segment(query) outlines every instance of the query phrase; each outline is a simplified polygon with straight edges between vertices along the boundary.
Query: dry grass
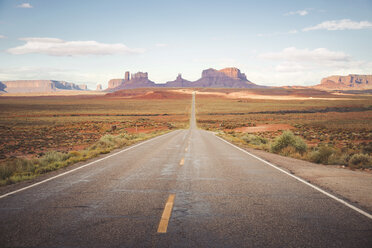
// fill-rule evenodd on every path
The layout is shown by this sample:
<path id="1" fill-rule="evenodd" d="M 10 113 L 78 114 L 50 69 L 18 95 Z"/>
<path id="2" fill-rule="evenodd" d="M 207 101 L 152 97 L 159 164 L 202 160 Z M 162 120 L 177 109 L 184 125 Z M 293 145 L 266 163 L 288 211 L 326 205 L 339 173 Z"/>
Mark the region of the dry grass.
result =
<path id="1" fill-rule="evenodd" d="M 178 128 L 184 128 L 188 126 L 191 101 L 191 97 L 183 99 L 125 99 L 96 96 L 49 96 L 47 97 L 0 97 L 0 155 L 1 173 L 7 175 L 9 171 L 13 171 L 11 175 L 3 178 L 2 184 L 14 182 L 32 177 L 46 171 L 59 168 L 70 164 L 114 149 L 117 145 L 108 148 L 90 149 L 104 137 L 120 137 L 133 135 L 137 136 L 129 142 L 125 141 L 122 145 L 129 145 L 133 142 L 148 138 Z M 57 161 L 59 163 L 39 166 L 39 161 L 52 152 L 58 152 L 69 156 L 67 160 Z M 79 153 L 79 156 L 71 156 L 72 153 Z M 5 163 L 8 169 L 4 169 Z"/>
<path id="2" fill-rule="evenodd" d="M 328 164 L 339 164 L 357 168 L 364 168 L 371 167 L 371 161 L 362 156 L 357 156 L 354 154 L 364 154 L 370 157 L 372 150 L 372 106 L 372 96 L 349 95 L 345 97 L 339 96 L 338 100 L 289 100 L 285 101 L 281 100 L 233 99 L 201 95 L 197 95 L 196 101 L 197 119 L 199 127 L 209 130 L 217 131 L 222 136 L 240 145 L 253 147 L 311 161 Z M 243 131 L 255 130 L 259 128 L 246 128 L 244 127 L 278 124 L 278 126 L 291 126 L 293 134 L 303 140 L 307 147 L 306 152 L 300 152 L 291 145 L 278 150 L 269 148 L 282 135 L 284 130 L 255 131 L 249 138 Z M 258 144 L 257 140 L 268 140 L 266 144 Z M 330 155 L 325 156 L 321 154 L 327 154 L 326 149 L 333 151 Z M 326 159 L 315 158 L 320 154 Z M 349 162 L 351 161 L 364 161 L 362 162 Z M 355 155 L 354 160 L 350 159 Z"/>

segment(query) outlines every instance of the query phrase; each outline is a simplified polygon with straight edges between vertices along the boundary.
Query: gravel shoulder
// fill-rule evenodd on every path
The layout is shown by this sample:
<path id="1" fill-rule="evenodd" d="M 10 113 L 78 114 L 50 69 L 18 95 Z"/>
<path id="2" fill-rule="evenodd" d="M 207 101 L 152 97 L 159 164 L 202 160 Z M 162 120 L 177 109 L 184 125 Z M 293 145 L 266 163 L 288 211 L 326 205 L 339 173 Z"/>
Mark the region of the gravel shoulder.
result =
<path id="1" fill-rule="evenodd" d="M 372 173 L 368 171 L 354 171 L 337 166 L 322 165 L 287 157 L 250 148 L 244 148 L 249 152 L 288 171 L 293 174 L 302 178 L 309 182 L 322 188 L 348 201 L 357 205 L 371 213 L 372 213 Z"/>

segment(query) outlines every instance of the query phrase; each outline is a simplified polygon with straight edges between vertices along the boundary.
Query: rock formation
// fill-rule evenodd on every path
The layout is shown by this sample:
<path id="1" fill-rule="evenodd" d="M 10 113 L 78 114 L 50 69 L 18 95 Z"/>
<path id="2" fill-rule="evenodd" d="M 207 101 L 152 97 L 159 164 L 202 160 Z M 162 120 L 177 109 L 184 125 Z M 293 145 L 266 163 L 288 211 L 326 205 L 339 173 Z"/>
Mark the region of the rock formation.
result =
<path id="1" fill-rule="evenodd" d="M 235 68 L 227 68 L 220 70 L 216 70 L 211 68 L 203 71 L 202 73 L 202 77 L 198 80 L 192 83 L 192 87 L 202 87 L 225 88 L 255 88 L 262 87 L 255 84 L 251 82 L 246 78 L 245 74 L 241 73 L 239 69 Z"/>
<path id="2" fill-rule="evenodd" d="M 85 85 L 76 85 L 76 84 L 63 81 L 47 80 L 16 80 L 14 81 L 2 81 L 2 84 L 6 86 L 3 90 L 3 91 L 11 93 L 18 93 L 41 92 L 52 92 L 62 90 L 87 90 L 87 86 Z"/>
<path id="3" fill-rule="evenodd" d="M 372 89 L 372 75 L 364 75 L 350 74 L 347 76 L 333 76 L 327 77 L 322 79 L 320 84 L 313 86 L 313 88 L 325 90 L 365 90 Z"/>
<path id="4" fill-rule="evenodd" d="M 163 86 L 166 87 L 191 87 L 191 83 L 193 82 L 183 79 L 181 74 L 178 74 L 177 78 L 175 78 L 177 79 L 173 81 L 169 81 Z"/>
<path id="5" fill-rule="evenodd" d="M 126 81 L 123 79 L 112 79 L 110 80 L 109 80 L 108 84 L 108 88 L 111 89 L 113 89 L 123 84 Z"/>
<path id="6" fill-rule="evenodd" d="M 152 87 L 157 87 L 157 84 L 156 84 L 148 79 L 148 73 L 146 72 L 139 72 L 132 74 L 131 75 L 129 79 L 129 72 L 126 72 L 125 75 L 124 79 L 111 79 L 108 83 L 108 88 L 104 91 L 108 91 L 111 92 L 123 89 L 143 88 Z"/>
<path id="7" fill-rule="evenodd" d="M 124 79 L 125 81 L 129 81 L 130 79 L 130 73 L 131 72 L 127 71 L 125 73 L 125 78 Z"/>
<path id="8" fill-rule="evenodd" d="M 101 84 L 97 84 L 96 89 L 96 91 L 101 91 L 102 89 L 102 85 Z"/>
<path id="9" fill-rule="evenodd" d="M 198 80 L 194 82 L 189 81 L 182 78 L 180 73 L 176 79 L 176 80 L 168 82 L 164 84 L 156 84 L 148 79 L 148 72 L 139 72 L 131 75 L 131 77 L 129 80 L 129 72 L 125 73 L 125 79 L 111 79 L 108 84 L 108 89 L 105 90 L 112 92 L 117 90 L 134 88 L 155 87 L 203 87 L 226 88 L 260 88 L 264 87 L 255 84 L 246 79 L 246 75 L 236 68 L 225 68 L 221 70 L 209 69 L 202 71 L 202 77 Z"/>

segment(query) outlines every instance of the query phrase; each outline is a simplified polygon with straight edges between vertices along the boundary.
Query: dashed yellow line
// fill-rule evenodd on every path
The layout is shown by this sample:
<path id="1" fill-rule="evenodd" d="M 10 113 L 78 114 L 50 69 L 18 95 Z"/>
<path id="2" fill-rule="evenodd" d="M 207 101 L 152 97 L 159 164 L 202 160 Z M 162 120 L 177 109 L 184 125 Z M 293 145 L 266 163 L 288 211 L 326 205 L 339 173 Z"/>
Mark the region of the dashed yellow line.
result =
<path id="1" fill-rule="evenodd" d="M 171 216 L 173 206 L 175 197 L 175 194 L 170 194 L 168 199 L 165 205 L 163 213 L 159 224 L 157 232 L 160 233 L 166 233 L 169 221 L 169 220 Z"/>
<path id="2" fill-rule="evenodd" d="M 183 164 L 184 166 L 184 158 L 182 158 L 179 164 L 182 166 Z"/>

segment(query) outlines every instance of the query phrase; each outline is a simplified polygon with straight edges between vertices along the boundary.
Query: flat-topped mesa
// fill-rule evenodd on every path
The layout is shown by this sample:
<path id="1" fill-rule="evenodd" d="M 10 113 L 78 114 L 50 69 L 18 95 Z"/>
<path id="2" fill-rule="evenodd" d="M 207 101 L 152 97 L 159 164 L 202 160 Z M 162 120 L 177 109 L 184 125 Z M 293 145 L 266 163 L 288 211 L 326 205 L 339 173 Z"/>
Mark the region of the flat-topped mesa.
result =
<path id="1" fill-rule="evenodd" d="M 326 90 L 363 90 L 372 89 L 372 75 L 366 75 L 350 74 L 347 76 L 338 76 L 338 75 L 327 77 L 322 79 L 320 84 L 313 86 L 314 88 Z"/>
<path id="2" fill-rule="evenodd" d="M 2 83 L 6 87 L 2 90 L 11 93 L 19 93 L 40 92 L 52 92 L 62 90 L 87 90 L 87 86 L 85 85 L 76 85 L 76 84 L 63 81 L 49 80 L 16 80 L 12 81 L 3 81 Z"/>
<path id="3" fill-rule="evenodd" d="M 237 68 L 232 67 L 228 68 L 225 68 L 218 71 L 221 72 L 225 74 L 225 75 L 229 77 L 243 80 L 248 81 L 245 74 L 240 72 L 241 71 Z"/>
<path id="4" fill-rule="evenodd" d="M 241 73 L 239 69 L 235 68 L 225 68 L 220 70 L 216 70 L 212 68 L 202 71 L 202 77 L 198 80 L 192 83 L 192 87 L 203 87 L 226 88 L 257 88 L 264 87 L 255 84 L 251 82 L 246 78 L 245 74 Z"/>

